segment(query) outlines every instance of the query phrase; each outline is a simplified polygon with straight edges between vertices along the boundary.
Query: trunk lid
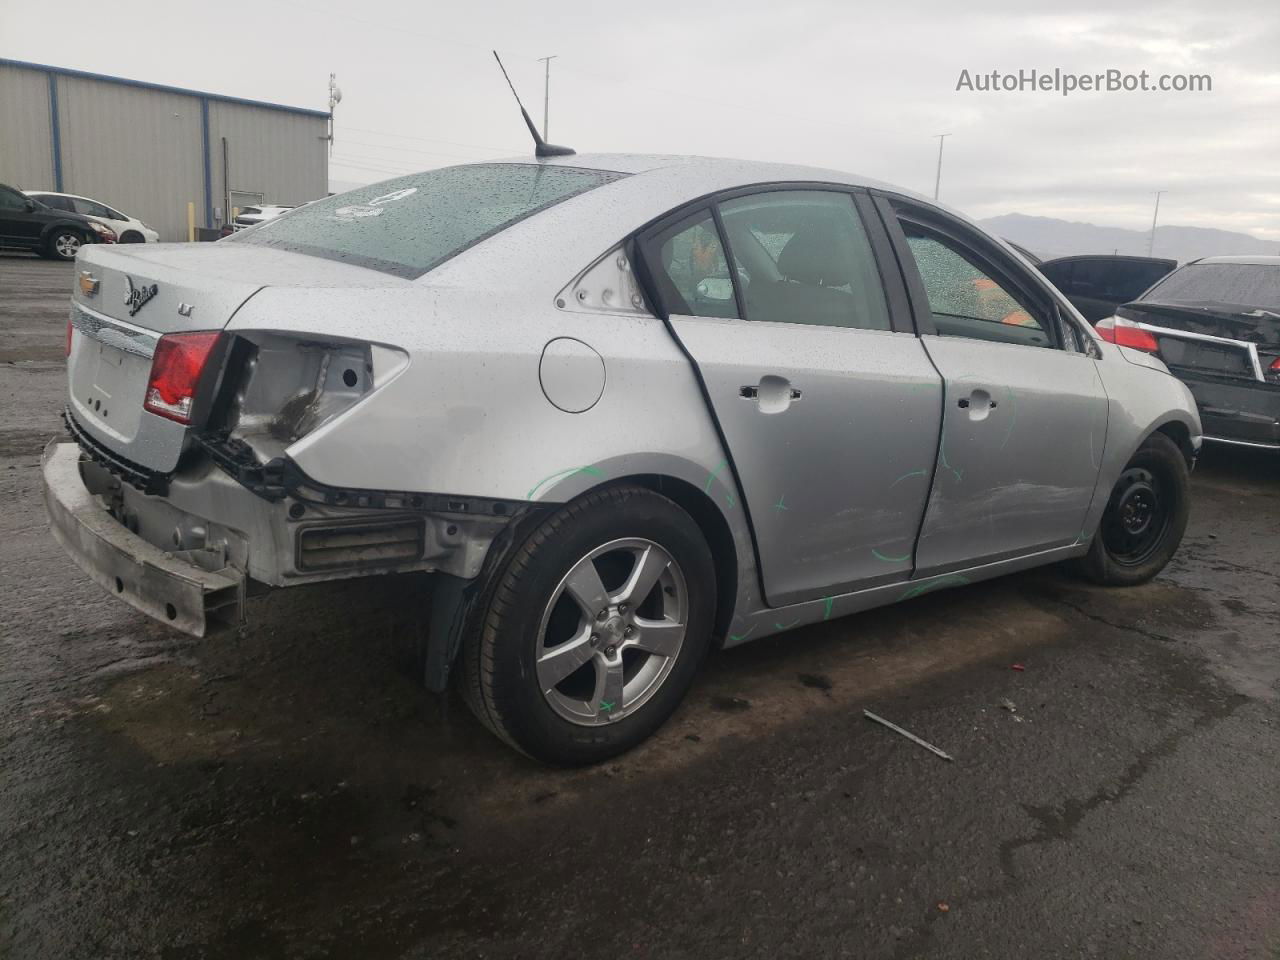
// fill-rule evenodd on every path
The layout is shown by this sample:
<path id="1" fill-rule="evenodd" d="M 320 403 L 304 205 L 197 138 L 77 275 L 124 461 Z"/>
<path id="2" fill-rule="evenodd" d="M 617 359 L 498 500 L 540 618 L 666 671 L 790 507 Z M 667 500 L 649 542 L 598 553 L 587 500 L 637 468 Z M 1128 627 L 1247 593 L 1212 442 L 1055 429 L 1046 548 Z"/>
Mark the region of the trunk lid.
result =
<path id="1" fill-rule="evenodd" d="M 1159 345 L 1161 358 L 1172 368 L 1180 367 L 1221 376 L 1257 381 L 1264 379 L 1264 373 L 1280 355 L 1280 314 L 1259 308 L 1223 303 L 1190 304 L 1137 301 L 1116 309 L 1117 316 L 1142 324 L 1154 335 Z"/>
<path id="2" fill-rule="evenodd" d="M 130 465 L 165 474 L 174 469 L 182 452 L 189 427 L 144 411 L 143 405 L 156 344 L 163 334 L 224 329 L 237 310 L 264 286 L 371 286 L 404 282 L 361 267 L 276 250 L 229 244 L 163 244 L 155 245 L 92 245 L 81 248 L 73 291 L 70 322 L 73 328 L 68 359 L 69 412 L 80 440 Z"/>

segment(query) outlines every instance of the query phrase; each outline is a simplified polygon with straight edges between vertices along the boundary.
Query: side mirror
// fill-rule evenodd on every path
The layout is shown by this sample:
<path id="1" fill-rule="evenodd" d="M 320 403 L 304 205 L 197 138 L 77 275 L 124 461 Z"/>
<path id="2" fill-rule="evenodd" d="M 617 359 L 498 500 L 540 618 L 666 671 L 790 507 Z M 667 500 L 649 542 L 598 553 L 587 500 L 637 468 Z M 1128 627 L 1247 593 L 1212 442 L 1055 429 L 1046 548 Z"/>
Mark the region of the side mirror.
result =
<path id="1" fill-rule="evenodd" d="M 25 208 L 28 212 L 32 212 L 37 209 L 37 205 L 35 201 L 30 198 L 26 198 L 25 203 Z"/>

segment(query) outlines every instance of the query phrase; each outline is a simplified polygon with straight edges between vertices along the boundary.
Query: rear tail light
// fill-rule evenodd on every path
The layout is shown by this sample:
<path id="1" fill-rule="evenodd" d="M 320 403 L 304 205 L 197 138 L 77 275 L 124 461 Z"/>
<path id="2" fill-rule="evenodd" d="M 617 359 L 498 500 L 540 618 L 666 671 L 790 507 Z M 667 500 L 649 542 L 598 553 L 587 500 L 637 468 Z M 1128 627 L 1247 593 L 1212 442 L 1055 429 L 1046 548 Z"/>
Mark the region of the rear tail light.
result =
<path id="1" fill-rule="evenodd" d="M 1276 357 L 1268 367 L 1265 373 L 1265 378 L 1270 381 L 1275 382 L 1280 382 L 1280 357 Z"/>
<path id="2" fill-rule="evenodd" d="M 68 317 L 66 332 L 65 352 L 67 357 L 70 357 L 73 335 L 73 327 L 71 319 Z"/>
<path id="3" fill-rule="evenodd" d="M 219 331 L 195 332 L 163 335 L 159 340 L 155 351 L 144 403 L 146 410 L 159 416 L 185 424 L 189 424 L 196 391 L 207 361 L 220 335 Z"/>
<path id="4" fill-rule="evenodd" d="M 1155 354 L 1159 352 L 1159 345 L 1154 335 L 1138 326 L 1132 321 L 1116 316 L 1112 316 L 1096 322 L 1095 329 L 1102 338 L 1109 342 Z"/>

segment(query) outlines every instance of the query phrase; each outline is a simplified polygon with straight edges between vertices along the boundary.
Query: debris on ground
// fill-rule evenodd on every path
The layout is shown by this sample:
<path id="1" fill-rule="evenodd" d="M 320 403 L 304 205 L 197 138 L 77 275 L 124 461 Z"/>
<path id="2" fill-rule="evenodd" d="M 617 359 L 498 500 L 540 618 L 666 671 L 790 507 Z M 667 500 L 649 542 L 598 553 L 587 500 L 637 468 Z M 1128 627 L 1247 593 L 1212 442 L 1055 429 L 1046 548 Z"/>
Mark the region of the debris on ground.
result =
<path id="1" fill-rule="evenodd" d="M 1000 701 L 1000 707 L 1013 715 L 1014 722 L 1024 722 L 1024 717 L 1018 714 L 1016 706 L 1011 700 L 1005 698 Z"/>
<path id="2" fill-rule="evenodd" d="M 1018 672 L 1025 672 L 1025 665 L 1021 663 L 1014 663 L 1010 665 L 1012 670 Z"/>
<path id="3" fill-rule="evenodd" d="M 954 758 L 945 752 L 901 727 L 869 711 L 864 709 L 864 716 L 890 729 L 948 761 L 953 761 Z"/>
<path id="4" fill-rule="evenodd" d="M 944 913 L 949 912 L 950 908 L 948 903 L 944 901 L 939 901 L 937 904 L 937 908 L 939 911 Z"/>

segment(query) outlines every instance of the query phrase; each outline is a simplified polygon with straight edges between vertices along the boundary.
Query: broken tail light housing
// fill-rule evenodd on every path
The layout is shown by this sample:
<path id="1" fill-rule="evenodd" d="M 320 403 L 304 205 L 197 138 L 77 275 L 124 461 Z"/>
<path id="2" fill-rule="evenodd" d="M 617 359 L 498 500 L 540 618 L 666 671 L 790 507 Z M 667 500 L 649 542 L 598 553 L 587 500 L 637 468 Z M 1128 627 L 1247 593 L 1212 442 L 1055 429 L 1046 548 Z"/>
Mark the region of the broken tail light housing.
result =
<path id="1" fill-rule="evenodd" d="M 1129 347 L 1153 354 L 1159 354 L 1159 345 L 1154 335 L 1140 327 L 1132 321 L 1115 315 L 1098 321 L 1095 325 L 1095 329 L 1103 340 L 1122 346 Z"/>
<path id="2" fill-rule="evenodd" d="M 1267 368 L 1264 375 L 1266 380 L 1272 382 L 1280 382 L 1280 357 L 1276 357 Z"/>
<path id="3" fill-rule="evenodd" d="M 189 424 L 196 393 L 203 371 L 220 335 L 220 331 L 200 331 L 165 335 L 157 342 L 144 402 L 144 409 L 159 416 L 184 424 Z"/>

